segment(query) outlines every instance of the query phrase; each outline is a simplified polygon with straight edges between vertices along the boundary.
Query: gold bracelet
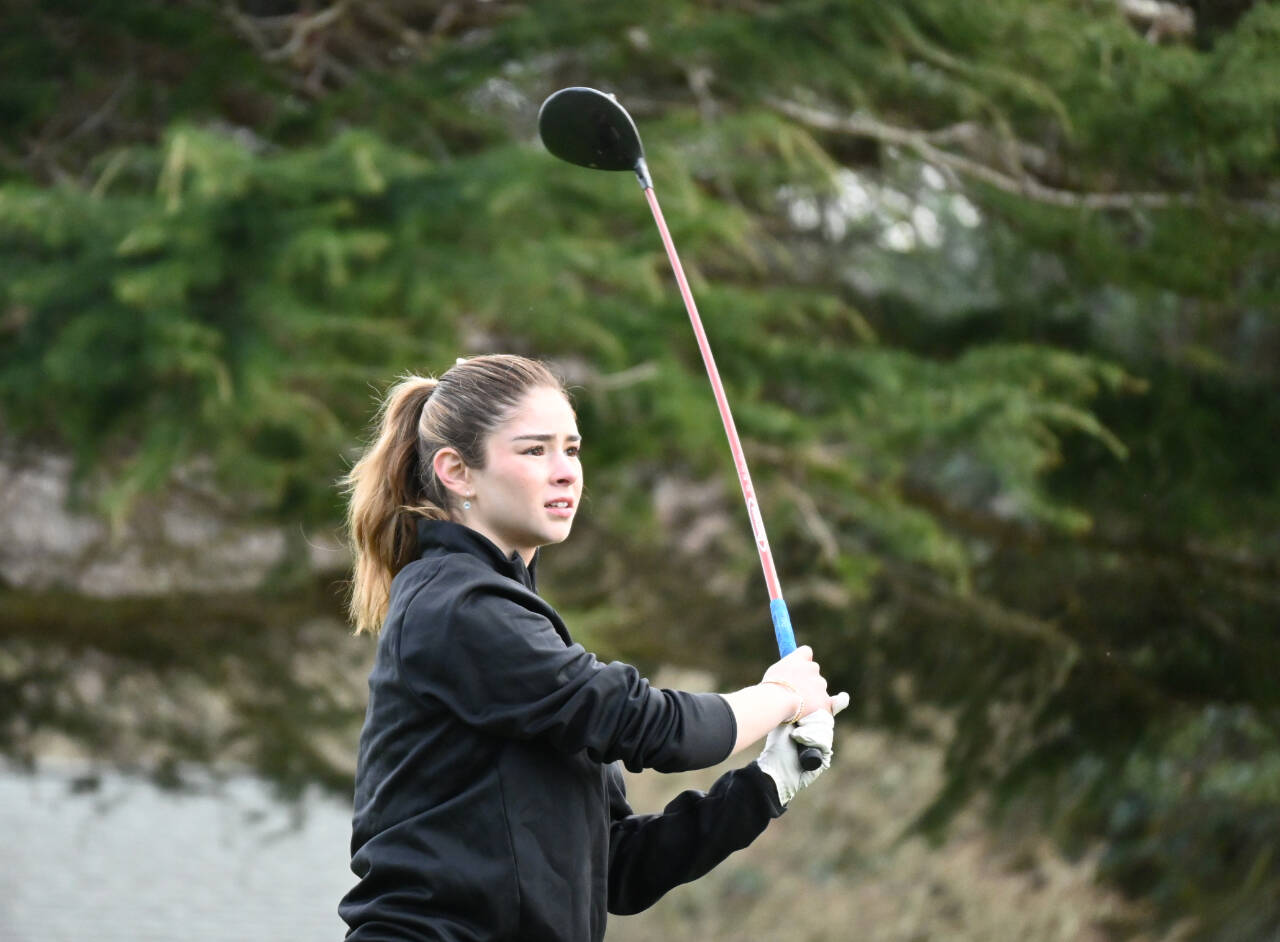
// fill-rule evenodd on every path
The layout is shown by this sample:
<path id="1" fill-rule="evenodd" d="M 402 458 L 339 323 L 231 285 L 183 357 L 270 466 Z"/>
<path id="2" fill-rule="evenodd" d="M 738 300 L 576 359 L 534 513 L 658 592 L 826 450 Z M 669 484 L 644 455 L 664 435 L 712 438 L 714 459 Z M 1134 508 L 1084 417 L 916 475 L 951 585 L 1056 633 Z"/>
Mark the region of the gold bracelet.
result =
<path id="1" fill-rule="evenodd" d="M 783 687 L 796 695 L 799 700 L 799 704 L 794 715 L 784 722 L 787 724 L 796 724 L 804 713 L 805 702 L 803 697 L 793 685 L 786 681 L 774 679 L 766 679 L 761 681 L 761 685 L 768 684 L 773 684 Z"/>

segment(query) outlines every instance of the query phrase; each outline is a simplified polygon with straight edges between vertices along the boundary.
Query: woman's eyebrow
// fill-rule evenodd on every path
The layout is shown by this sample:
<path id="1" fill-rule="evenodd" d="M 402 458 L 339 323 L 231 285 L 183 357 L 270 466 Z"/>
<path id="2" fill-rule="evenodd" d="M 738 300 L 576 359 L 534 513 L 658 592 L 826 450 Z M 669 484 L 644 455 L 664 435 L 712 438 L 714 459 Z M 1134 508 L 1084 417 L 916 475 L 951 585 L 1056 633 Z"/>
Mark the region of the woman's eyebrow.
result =
<path id="1" fill-rule="evenodd" d="M 511 441 L 531 440 L 542 442 L 547 442 L 554 441 L 556 437 L 554 434 L 546 433 L 528 433 L 512 437 Z M 581 436 L 577 434 L 568 435 L 566 440 L 575 442 L 581 440 Z"/>

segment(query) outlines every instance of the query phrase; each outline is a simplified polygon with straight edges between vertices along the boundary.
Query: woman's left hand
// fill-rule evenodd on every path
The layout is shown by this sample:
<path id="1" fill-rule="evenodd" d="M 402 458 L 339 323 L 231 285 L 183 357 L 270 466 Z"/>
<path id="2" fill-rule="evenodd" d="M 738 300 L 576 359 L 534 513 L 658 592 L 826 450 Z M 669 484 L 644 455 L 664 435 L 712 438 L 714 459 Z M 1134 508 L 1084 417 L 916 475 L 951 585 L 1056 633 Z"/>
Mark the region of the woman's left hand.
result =
<path id="1" fill-rule="evenodd" d="M 809 714 L 795 724 L 780 724 L 768 734 L 764 749 L 756 762 L 774 781 L 782 804 L 786 806 L 798 792 L 809 785 L 830 766 L 833 753 L 834 716 L 849 705 L 850 699 L 848 693 L 841 693 L 831 698 L 831 711 L 819 710 Z M 811 771 L 806 771 L 800 766 L 799 751 L 810 747 L 818 749 L 821 755 L 821 766 Z"/>

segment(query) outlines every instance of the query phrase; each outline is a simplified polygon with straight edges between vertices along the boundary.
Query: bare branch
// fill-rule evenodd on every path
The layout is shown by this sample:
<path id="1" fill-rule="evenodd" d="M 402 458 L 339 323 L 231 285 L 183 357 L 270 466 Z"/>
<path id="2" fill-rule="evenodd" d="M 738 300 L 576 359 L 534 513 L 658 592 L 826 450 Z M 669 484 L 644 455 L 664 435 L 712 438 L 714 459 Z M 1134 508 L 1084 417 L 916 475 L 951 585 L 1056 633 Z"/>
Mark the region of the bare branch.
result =
<path id="1" fill-rule="evenodd" d="M 77 126 L 64 136 L 64 140 L 69 140 L 97 130 L 108 121 L 126 95 L 132 88 L 136 79 L 136 73 L 130 70 L 103 103 L 80 122 Z"/>
<path id="2" fill-rule="evenodd" d="M 826 522 L 813 499 L 807 492 L 784 479 L 782 483 L 782 489 L 795 504 L 806 527 L 814 541 L 819 547 L 824 560 L 833 561 L 839 558 L 839 547 L 837 538 L 831 526 Z"/>
<path id="3" fill-rule="evenodd" d="M 438 13 L 431 27 L 430 33 L 434 37 L 442 36 L 448 32 L 461 15 L 459 4 L 450 2 L 446 4 Z"/>
<path id="4" fill-rule="evenodd" d="M 636 385 L 649 382 L 657 378 L 660 374 L 660 367 L 656 362 L 650 360 L 614 373 L 604 374 L 592 372 L 592 386 L 596 389 L 610 392 Z"/>
<path id="5" fill-rule="evenodd" d="M 1131 24 L 1145 31 L 1146 38 L 1154 44 L 1166 39 L 1185 41 L 1195 34 L 1195 19 L 1193 11 L 1189 8 L 1166 0 L 1116 0 L 1122 12 Z"/>
<path id="6" fill-rule="evenodd" d="M 1061 174 L 1061 161 L 1048 150 L 1020 140 L 1009 140 L 999 139 L 978 122 L 965 121 L 938 130 L 922 133 L 928 142 L 936 146 L 958 145 L 970 157 L 982 162 L 987 160 L 1000 161 L 1007 170 L 1021 170 L 1024 166 L 1043 176 Z"/>
<path id="7" fill-rule="evenodd" d="M 1015 638 L 1043 643 L 1076 657 L 1081 653 L 1079 644 L 1052 622 L 1022 611 L 1006 607 L 995 599 L 976 593 L 961 593 L 943 584 L 940 580 L 908 566 L 888 565 L 883 571 L 884 577 L 919 608 L 949 619 L 960 617 L 973 619 L 976 624 L 993 633 Z"/>
<path id="8" fill-rule="evenodd" d="M 315 34 L 335 23 L 346 14 L 348 5 L 347 0 L 340 0 L 332 6 L 313 15 L 296 15 L 287 19 L 290 33 L 288 41 L 282 46 L 267 53 L 266 57 L 268 61 L 290 60 L 295 61 L 304 54 L 307 45 Z"/>
<path id="9" fill-rule="evenodd" d="M 352 12 L 378 27 L 389 36 L 408 48 L 418 48 L 422 42 L 422 33 L 406 24 L 403 20 L 379 3 L 359 5 Z"/>
<path id="10" fill-rule="evenodd" d="M 321 48 L 315 52 L 312 68 L 306 78 L 304 85 L 305 89 L 314 96 L 319 96 L 324 92 L 326 78 L 330 75 L 334 75 L 340 84 L 351 81 L 355 75 L 355 71 Z"/>
<path id="11" fill-rule="evenodd" d="M 1085 193 L 1050 187 L 1027 175 L 1016 177 L 980 162 L 935 146 L 930 133 L 893 126 L 863 115 L 853 114 L 842 116 L 782 99 L 770 98 L 768 105 L 811 128 L 873 139 L 909 149 L 926 161 L 982 181 L 1002 191 L 1037 201 L 1066 208 L 1111 210 L 1156 209 L 1193 205 L 1197 202 L 1196 194 L 1155 192 Z M 966 125 L 957 125 L 947 131 L 934 133 L 955 138 Z"/>

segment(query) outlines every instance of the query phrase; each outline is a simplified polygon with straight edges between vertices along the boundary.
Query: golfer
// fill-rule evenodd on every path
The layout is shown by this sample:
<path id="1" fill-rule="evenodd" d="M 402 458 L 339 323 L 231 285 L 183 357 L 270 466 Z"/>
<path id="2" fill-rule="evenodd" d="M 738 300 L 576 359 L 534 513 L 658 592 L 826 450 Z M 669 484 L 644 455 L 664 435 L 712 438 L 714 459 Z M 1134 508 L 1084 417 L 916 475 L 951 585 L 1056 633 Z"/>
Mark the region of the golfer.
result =
<path id="1" fill-rule="evenodd" d="M 566 390 L 542 363 L 515 356 L 484 356 L 460 361 L 437 379 L 410 376 L 388 391 L 374 442 L 350 471 L 348 521 L 355 556 L 351 612 L 357 631 L 379 635 L 357 765 L 351 851 L 358 882 L 338 906 L 352 940 L 578 941 L 603 939 L 607 911 L 622 914 L 643 910 L 676 885 L 695 879 L 753 840 L 830 762 L 834 713 L 849 702 L 845 693 L 833 698 L 808 648 L 802 648 L 768 668 L 760 684 L 724 695 L 657 689 L 626 663 L 602 663 L 574 641 L 559 614 L 536 593 L 536 551 L 568 537 L 583 489 L 579 431 Z M 671 772 L 709 767 L 767 735 L 760 759 L 720 777 L 708 793 L 687 790 L 658 814 L 633 814 L 616 763 Z M 812 773 L 800 770 L 796 742 L 820 749 L 824 765 Z"/>

